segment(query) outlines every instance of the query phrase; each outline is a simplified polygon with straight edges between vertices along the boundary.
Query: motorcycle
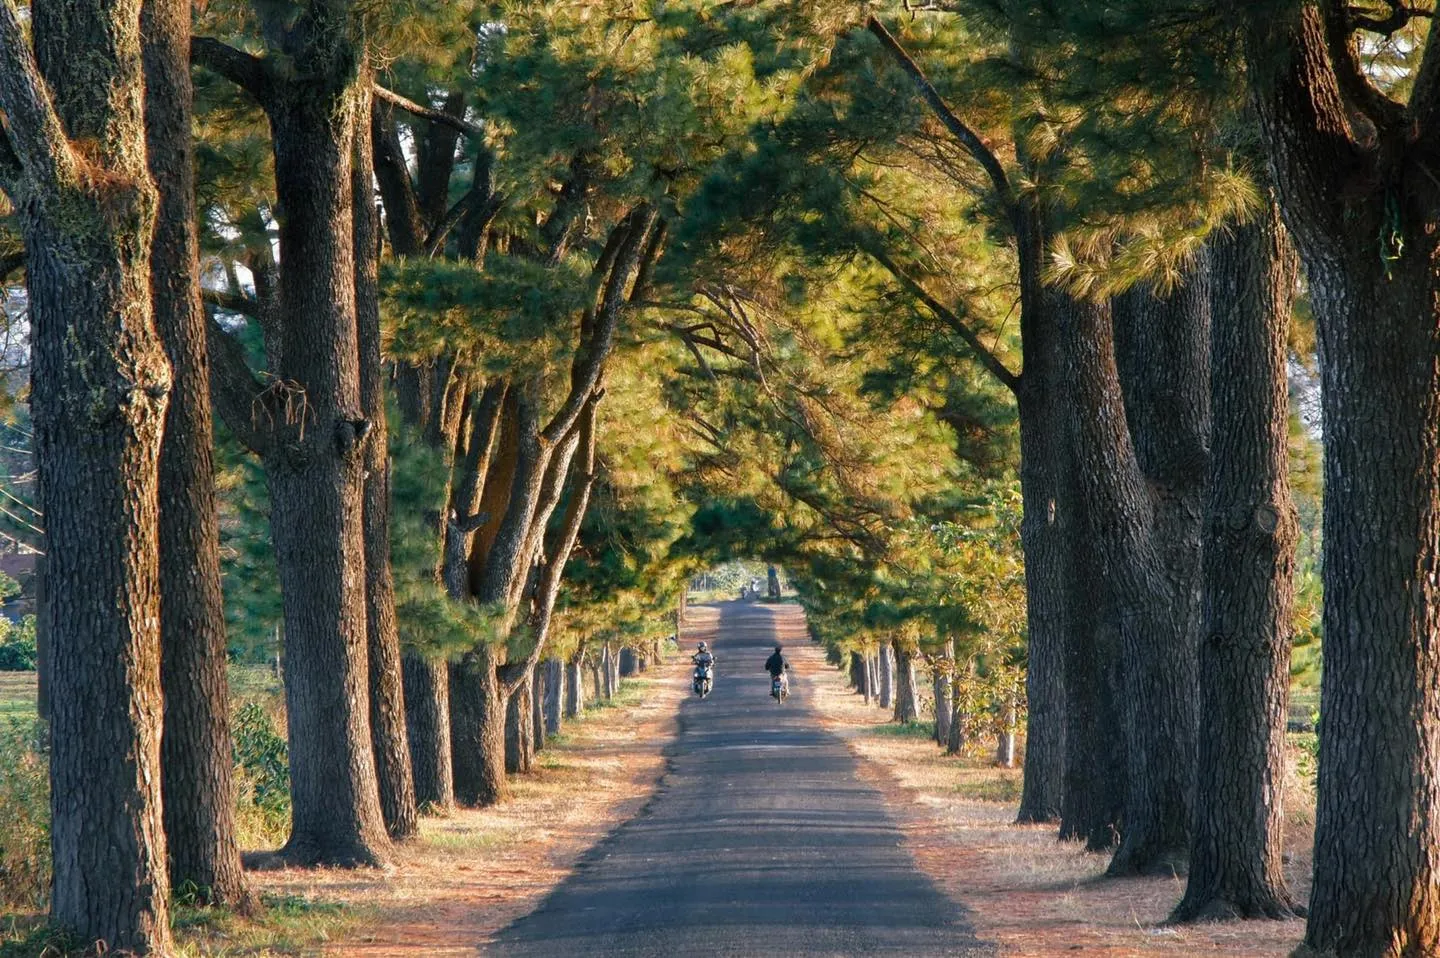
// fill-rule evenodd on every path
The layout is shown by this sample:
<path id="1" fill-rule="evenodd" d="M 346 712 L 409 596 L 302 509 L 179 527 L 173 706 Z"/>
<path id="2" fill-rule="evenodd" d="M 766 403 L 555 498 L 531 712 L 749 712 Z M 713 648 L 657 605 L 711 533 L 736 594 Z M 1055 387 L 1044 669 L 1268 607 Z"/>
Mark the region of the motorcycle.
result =
<path id="1" fill-rule="evenodd" d="M 784 675 L 772 677 L 772 682 L 771 695 L 776 699 L 777 703 L 781 703 L 788 695 L 788 683 Z"/>
<path id="2" fill-rule="evenodd" d="M 693 691 L 703 699 L 713 690 L 713 664 L 697 664 L 692 681 Z"/>

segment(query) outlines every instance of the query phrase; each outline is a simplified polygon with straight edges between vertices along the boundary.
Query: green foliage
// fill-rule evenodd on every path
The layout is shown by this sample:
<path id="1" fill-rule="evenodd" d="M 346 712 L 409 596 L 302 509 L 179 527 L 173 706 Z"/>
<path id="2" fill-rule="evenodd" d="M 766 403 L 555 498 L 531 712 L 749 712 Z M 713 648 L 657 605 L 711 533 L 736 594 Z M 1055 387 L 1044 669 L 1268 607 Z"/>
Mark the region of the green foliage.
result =
<path id="1" fill-rule="evenodd" d="M 285 739 L 277 730 L 275 720 L 263 706 L 254 702 L 243 703 L 235 712 L 232 721 L 233 750 L 237 783 L 238 823 L 242 841 L 247 847 L 279 843 L 288 827 L 291 807 L 289 787 L 288 747 Z"/>
<path id="2" fill-rule="evenodd" d="M 34 615 L 27 615 L 18 624 L 0 616 L 0 671 L 33 671 L 37 668 L 38 655 L 36 641 L 36 619 Z"/>
<path id="3" fill-rule="evenodd" d="M 41 726 L 36 722 L 11 719 L 0 724 L 0 906 L 23 911 L 43 909 L 48 898 L 50 877 L 49 796 L 48 758 L 41 737 Z"/>

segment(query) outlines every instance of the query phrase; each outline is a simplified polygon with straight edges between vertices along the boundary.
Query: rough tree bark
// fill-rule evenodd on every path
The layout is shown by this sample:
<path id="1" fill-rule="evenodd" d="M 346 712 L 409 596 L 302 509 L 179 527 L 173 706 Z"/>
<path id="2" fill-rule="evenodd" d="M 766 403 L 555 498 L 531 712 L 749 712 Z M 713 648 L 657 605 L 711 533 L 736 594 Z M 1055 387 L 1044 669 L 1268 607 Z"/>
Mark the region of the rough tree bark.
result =
<path id="1" fill-rule="evenodd" d="M 1215 289 L 1211 373 L 1213 425 L 1204 554 L 1200 672 L 1206 679 L 1201 688 L 1196 802 L 1187 891 L 1172 917 L 1176 920 L 1292 917 L 1296 907 L 1285 885 L 1281 861 L 1286 727 L 1298 520 L 1288 485 L 1287 333 L 1298 268 L 1273 203 L 1252 223 L 1238 226 L 1211 242 Z"/>
<path id="2" fill-rule="evenodd" d="M 356 122 L 352 173 L 355 279 L 360 388 L 363 413 L 370 426 L 364 454 L 363 513 L 370 717 L 373 751 L 383 818 L 391 839 L 405 840 L 419 835 L 418 810 L 407 733 L 400 645 L 390 553 L 390 471 L 386 401 L 382 366 L 378 271 L 381 238 L 379 217 L 374 200 L 372 152 L 369 123 L 362 121 L 369 114 L 369 93 L 364 94 L 357 107 L 361 122 Z"/>
<path id="3" fill-rule="evenodd" d="M 1073 467 L 1064 416 L 1054 400 L 1063 376 L 1055 315 L 1059 295 L 1039 289 L 1039 251 L 1038 226 L 1029 226 L 1022 269 L 1022 346 L 1025 366 L 1016 395 L 1020 427 L 1022 504 L 1021 538 L 1026 580 L 1028 655 L 1026 682 L 1030 712 L 1018 823 L 1056 822 L 1061 817 L 1067 737 L 1064 653 L 1070 627 L 1067 590 L 1070 575 L 1068 539 L 1078 533 L 1073 513 L 1060 491 Z"/>
<path id="4" fill-rule="evenodd" d="M 213 475 L 212 424 L 206 344 L 206 318 L 201 305 L 191 137 L 192 97 L 189 60 L 191 10 L 188 0 L 145 0 L 142 10 L 147 156 L 160 198 L 150 261 L 155 323 L 172 367 L 172 389 L 160 459 L 159 508 L 161 675 L 165 703 L 162 745 L 162 784 L 171 887 L 188 890 L 203 902 L 245 907 L 249 901 L 236 835 L 225 630 L 219 564 L 219 532 Z"/>
<path id="5" fill-rule="evenodd" d="M 31 403 L 41 499 L 46 511 L 47 566 L 49 659 L 52 886 L 51 916 L 54 923 L 84 941 L 141 954 L 167 954 L 170 946 L 160 767 L 162 715 L 157 486 L 162 434 L 171 384 L 170 371 L 152 313 L 149 252 L 157 198 L 146 163 L 139 1 L 33 4 L 33 52 L 14 5 L 0 2 L 0 107 L 8 121 L 0 137 L 0 183 L 18 211 L 27 257 L 32 373 Z"/>
<path id="6" fill-rule="evenodd" d="M 918 720 L 918 695 L 914 654 L 907 645 L 897 644 L 895 652 L 895 671 L 896 677 L 893 716 L 894 720 L 902 724 L 910 724 Z"/>
<path id="7" fill-rule="evenodd" d="M 514 692 L 507 697 L 505 733 L 505 769 L 510 774 L 528 773 L 534 769 L 535 743 L 533 734 L 532 703 L 533 686 L 528 671 L 521 677 Z"/>
<path id="8" fill-rule="evenodd" d="M 1440 199 L 1431 171 L 1440 168 L 1440 47 L 1432 25 L 1407 103 L 1399 104 L 1374 87 L 1356 63 L 1345 8 L 1306 3 L 1248 18 L 1252 87 L 1281 209 L 1309 280 L 1319 342 L 1325 448 L 1323 614 L 1325 643 L 1314 869 L 1305 944 L 1312 953 L 1386 956 L 1440 954 L 1440 657 L 1435 652 L 1440 619 L 1440 379 L 1436 317 L 1440 288 Z"/>
<path id="9" fill-rule="evenodd" d="M 454 788 L 450 748 L 450 717 L 448 668 L 443 660 L 432 658 L 418 651 L 407 650 L 402 657 L 407 733 L 417 806 L 444 813 L 454 805 Z"/>
<path id="10" fill-rule="evenodd" d="M 1195 742 L 1196 664 L 1194 639 L 1198 624 L 1198 564 L 1209 423 L 1208 358 L 1209 273 L 1202 261 L 1168 297 L 1142 286 L 1116 299 L 1114 307 L 1077 303 L 1065 311 L 1064 333 L 1075 406 L 1076 454 L 1085 506 L 1120 622 L 1127 775 L 1123 832 L 1109 871 L 1113 875 L 1168 871 L 1183 866 L 1186 857 Z"/>
<path id="11" fill-rule="evenodd" d="M 564 706 L 568 696 L 565 663 L 558 659 L 550 658 L 545 661 L 545 682 L 544 713 L 545 731 L 548 736 L 558 735 L 562 729 L 565 710 Z"/>

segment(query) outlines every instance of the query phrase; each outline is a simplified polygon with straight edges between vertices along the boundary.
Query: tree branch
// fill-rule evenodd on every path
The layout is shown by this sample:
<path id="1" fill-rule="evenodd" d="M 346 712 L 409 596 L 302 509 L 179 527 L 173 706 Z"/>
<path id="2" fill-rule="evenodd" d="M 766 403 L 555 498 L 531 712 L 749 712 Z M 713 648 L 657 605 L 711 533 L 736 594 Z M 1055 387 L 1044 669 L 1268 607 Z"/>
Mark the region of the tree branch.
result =
<path id="1" fill-rule="evenodd" d="M 592 392 L 596 389 L 614 341 L 629 284 L 638 267 L 646 239 L 657 219 L 657 211 L 648 204 L 642 204 L 627 217 L 622 241 L 618 244 L 589 336 L 582 340 L 572 368 L 571 389 L 564 403 L 543 431 L 542 438 L 553 444 L 570 431 Z"/>
<path id="2" fill-rule="evenodd" d="M 0 283 L 4 282 L 16 271 L 24 266 L 26 262 L 26 254 L 22 249 L 6 255 L 0 255 Z"/>
<path id="3" fill-rule="evenodd" d="M 39 185 L 52 190 L 76 180 L 78 163 L 63 126 L 50 99 L 47 86 L 39 71 L 12 0 L 0 0 L 0 111 L 6 115 L 8 126 L 4 135 L 22 177 L 29 177 Z"/>
<path id="4" fill-rule="evenodd" d="M 260 312 L 260 303 L 254 298 L 247 295 L 226 290 L 219 290 L 207 288 L 202 288 L 201 293 L 203 302 L 226 312 L 241 315 L 259 320 Z"/>
<path id="5" fill-rule="evenodd" d="M 270 79 L 268 67 L 263 59 L 210 37 L 197 36 L 192 38 L 190 53 L 191 62 L 207 69 L 228 80 L 247 92 L 263 107 L 267 106 L 270 95 Z"/>
<path id="6" fill-rule="evenodd" d="M 537 604 L 534 622 L 534 644 L 524 660 L 522 674 L 514 680 L 514 688 L 507 688 L 507 694 L 513 694 L 523 680 L 523 673 L 533 669 L 544 653 L 554 608 L 563 578 L 564 569 L 578 539 L 596 477 L 596 417 L 601 394 L 598 390 L 588 400 L 579 423 L 579 461 L 571 465 L 572 491 L 562 525 L 562 531 L 545 564 L 537 590 Z"/>
<path id="7" fill-rule="evenodd" d="M 377 84 L 373 87 L 376 99 L 385 101 L 413 115 L 434 123 L 442 124 L 470 137 L 484 139 L 485 133 L 483 128 L 465 119 L 448 114 L 443 111 L 424 106 L 397 93 Z"/>
<path id="8" fill-rule="evenodd" d="M 953 331 L 964 341 L 984 367 L 1001 383 L 1012 392 L 1018 391 L 1021 378 L 1009 370 L 991 350 L 986 347 L 975 332 L 957 315 L 933 297 L 921 284 L 906 273 L 882 250 L 877 247 L 867 249 L 868 253 L 913 295 L 923 303 L 933 315 Z"/>
<path id="9" fill-rule="evenodd" d="M 1320 6 L 1324 19 L 1326 43 L 1339 88 L 1350 104 L 1378 129 L 1392 129 L 1403 120 L 1404 107 L 1375 87 L 1367 77 L 1356 53 L 1352 22 L 1343 0 L 1322 0 Z"/>
<path id="10" fill-rule="evenodd" d="M 251 370 L 246 359 L 243 346 L 212 317 L 207 324 L 207 344 L 211 362 L 211 398 L 214 408 L 229 429 L 251 451 L 262 455 L 268 450 L 271 438 L 269 430 L 260 427 L 256 415 L 256 403 L 265 390 Z"/>
<path id="11" fill-rule="evenodd" d="M 923 71 L 879 20 L 872 16 L 867 19 L 866 28 L 879 39 L 883 47 L 888 51 L 914 83 L 924 99 L 946 128 L 984 170 L 989 178 L 998 200 L 1013 220 L 1016 210 L 1014 193 L 1002 164 L 986 143 L 959 118 L 926 76 Z"/>

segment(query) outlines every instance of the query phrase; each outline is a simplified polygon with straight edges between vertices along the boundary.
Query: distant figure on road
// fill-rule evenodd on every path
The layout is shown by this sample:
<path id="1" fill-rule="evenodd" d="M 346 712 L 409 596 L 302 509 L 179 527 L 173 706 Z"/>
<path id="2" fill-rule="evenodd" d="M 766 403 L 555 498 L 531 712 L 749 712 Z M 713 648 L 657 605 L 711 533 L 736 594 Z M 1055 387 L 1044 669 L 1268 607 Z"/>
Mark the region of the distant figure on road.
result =
<path id="1" fill-rule="evenodd" d="M 777 678 L 781 681 L 783 690 L 788 694 L 788 673 L 791 666 L 782 654 L 782 646 L 777 644 L 774 651 L 765 663 L 765 668 L 772 677 L 772 681 Z"/>
<path id="2" fill-rule="evenodd" d="M 768 592 L 769 598 L 775 601 L 779 601 L 781 597 L 781 588 L 776 568 L 773 565 L 768 567 L 767 575 L 768 581 Z"/>

